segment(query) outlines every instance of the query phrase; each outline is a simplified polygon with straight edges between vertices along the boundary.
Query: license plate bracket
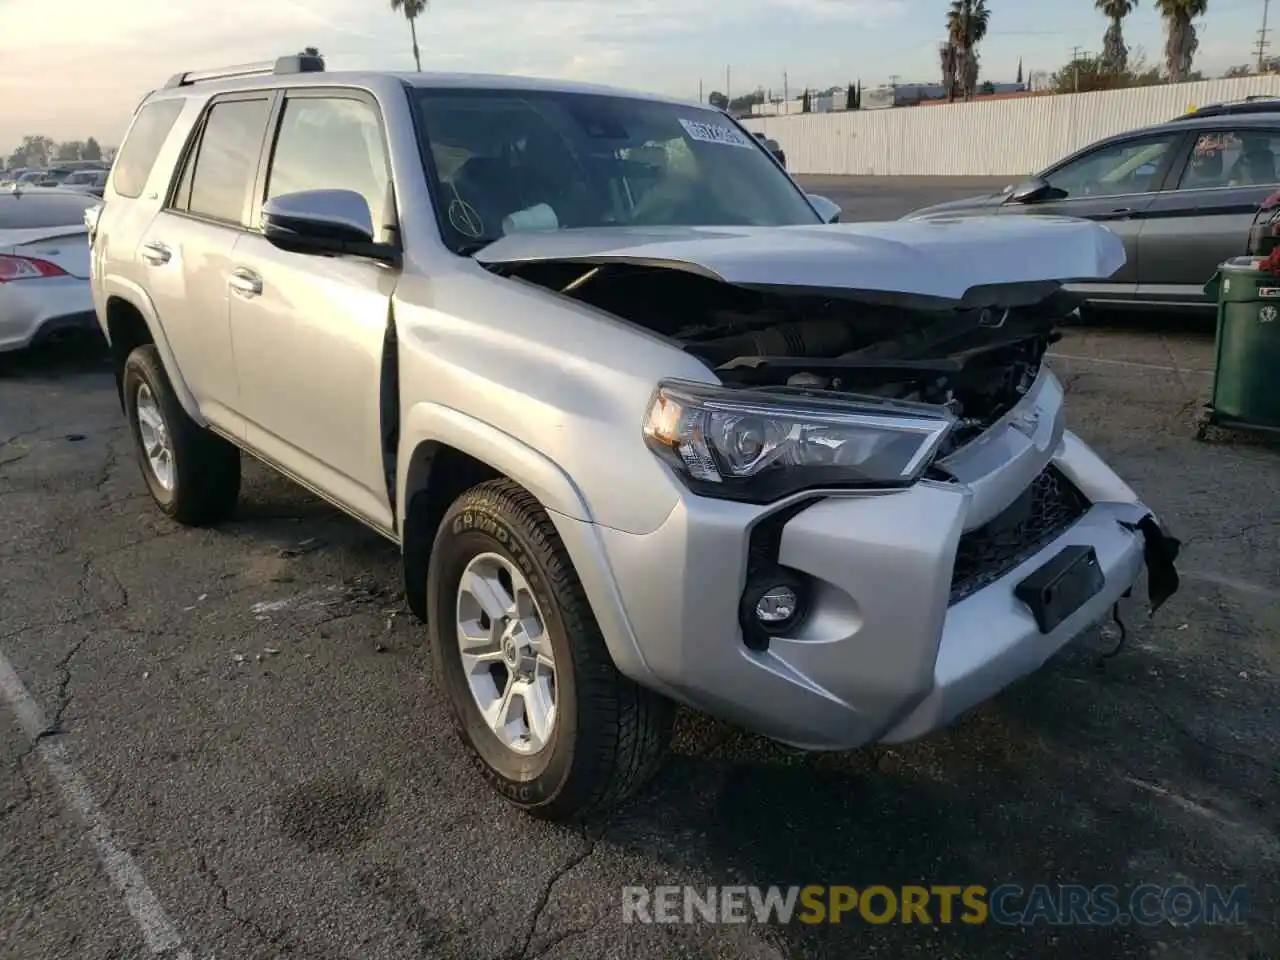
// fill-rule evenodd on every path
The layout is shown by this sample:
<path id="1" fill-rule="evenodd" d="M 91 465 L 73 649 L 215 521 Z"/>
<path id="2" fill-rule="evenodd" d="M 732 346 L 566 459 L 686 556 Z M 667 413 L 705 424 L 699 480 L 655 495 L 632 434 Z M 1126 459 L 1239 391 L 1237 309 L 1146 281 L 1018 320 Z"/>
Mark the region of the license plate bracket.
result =
<path id="1" fill-rule="evenodd" d="M 1098 562 L 1095 549 L 1088 545 L 1072 545 L 1066 547 L 1015 587 L 1014 595 L 1029 608 L 1042 635 L 1050 633 L 1101 591 L 1105 585 L 1105 577 Z"/>

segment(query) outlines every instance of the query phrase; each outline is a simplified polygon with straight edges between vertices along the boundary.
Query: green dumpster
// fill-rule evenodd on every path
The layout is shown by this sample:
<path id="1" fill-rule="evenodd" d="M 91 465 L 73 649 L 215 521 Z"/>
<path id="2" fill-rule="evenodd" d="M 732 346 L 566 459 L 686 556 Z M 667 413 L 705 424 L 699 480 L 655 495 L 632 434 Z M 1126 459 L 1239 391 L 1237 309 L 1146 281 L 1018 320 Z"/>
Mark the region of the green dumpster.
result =
<path id="1" fill-rule="evenodd" d="M 1223 263 L 1204 288 L 1206 295 L 1218 299 L 1215 370 L 1211 400 L 1206 411 L 1206 422 L 1214 425 L 1280 432 L 1280 255 L 1269 258 L 1255 256 L 1237 257 Z"/>

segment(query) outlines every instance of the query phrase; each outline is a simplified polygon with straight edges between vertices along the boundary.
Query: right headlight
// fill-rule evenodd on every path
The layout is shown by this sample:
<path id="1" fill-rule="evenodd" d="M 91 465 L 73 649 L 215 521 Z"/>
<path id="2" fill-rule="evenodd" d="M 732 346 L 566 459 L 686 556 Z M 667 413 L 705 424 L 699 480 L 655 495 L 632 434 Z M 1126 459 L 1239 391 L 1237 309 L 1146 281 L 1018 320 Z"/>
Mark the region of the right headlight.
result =
<path id="1" fill-rule="evenodd" d="M 845 399 L 728 389 L 700 384 L 669 381 L 660 385 L 651 402 L 643 431 L 649 447 L 673 467 L 696 493 L 763 504 L 804 489 L 819 487 L 900 488 L 914 483 L 925 470 L 956 420 L 947 410 L 931 405 L 871 398 Z"/>

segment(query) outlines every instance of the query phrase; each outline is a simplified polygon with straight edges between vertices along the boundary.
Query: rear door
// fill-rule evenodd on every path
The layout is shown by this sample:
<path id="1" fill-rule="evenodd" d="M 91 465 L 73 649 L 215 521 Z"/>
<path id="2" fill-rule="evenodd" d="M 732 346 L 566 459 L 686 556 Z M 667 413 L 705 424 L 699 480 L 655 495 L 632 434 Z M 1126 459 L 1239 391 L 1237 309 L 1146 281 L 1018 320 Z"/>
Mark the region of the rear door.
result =
<path id="1" fill-rule="evenodd" d="M 275 94 L 272 90 L 222 96 L 212 100 L 187 146 L 180 174 L 170 190 L 165 207 L 143 234 L 136 254 L 146 270 L 146 283 L 184 377 L 205 418 L 231 436 L 243 437 L 243 424 L 236 412 L 239 391 L 232 351 L 228 297 L 232 252 L 248 221 L 249 205 Z"/>
<path id="2" fill-rule="evenodd" d="M 1184 131 L 1163 131 L 1105 143 L 1077 155 L 1044 175 L 1051 189 L 1047 197 L 1031 203 L 1007 202 L 999 208 L 1000 214 L 1047 215 L 1087 219 L 1102 223 L 1121 238 L 1125 245 L 1127 262 L 1115 275 L 1103 282 L 1093 282 L 1072 286 L 1092 298 L 1126 300 L 1136 297 L 1140 255 L 1138 240 L 1143 220 L 1177 154 L 1177 149 L 1184 137 Z"/>
<path id="3" fill-rule="evenodd" d="M 1202 289 L 1222 261 L 1246 253 L 1250 228 L 1260 203 L 1280 187 L 1277 154 L 1280 144 L 1280 123 L 1273 129 L 1237 124 L 1233 129 L 1227 116 L 1221 127 L 1194 131 L 1194 140 L 1181 151 L 1178 164 L 1169 179 L 1172 188 L 1160 193 L 1148 209 L 1139 238 L 1138 296 L 1144 300 L 1160 303 L 1209 304 Z"/>

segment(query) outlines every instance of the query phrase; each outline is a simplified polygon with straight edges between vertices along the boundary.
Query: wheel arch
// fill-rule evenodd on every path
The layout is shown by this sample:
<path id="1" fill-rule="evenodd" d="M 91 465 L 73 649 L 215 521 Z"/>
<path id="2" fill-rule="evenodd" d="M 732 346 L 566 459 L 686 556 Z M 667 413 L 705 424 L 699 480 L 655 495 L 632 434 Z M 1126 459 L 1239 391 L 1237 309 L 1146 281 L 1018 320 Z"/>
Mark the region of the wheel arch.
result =
<path id="1" fill-rule="evenodd" d="M 113 370 L 119 393 L 124 363 L 130 353 L 139 346 L 150 343 L 155 346 L 170 382 L 183 409 L 198 425 L 207 426 L 194 397 L 184 379 L 158 316 L 149 297 L 143 289 L 132 283 L 119 278 L 113 278 L 107 282 L 104 331 L 109 344 Z"/>
<path id="2" fill-rule="evenodd" d="M 425 618 L 425 576 L 431 548 L 438 526 L 450 504 L 464 491 L 487 480 L 505 476 L 528 490 L 551 514 L 589 522 L 592 518 L 584 497 L 568 475 L 548 457 L 517 438 L 460 411 L 436 403 L 421 403 L 407 410 L 402 420 L 397 467 L 397 502 L 404 505 L 399 520 L 405 571 L 406 598 L 414 614 Z"/>

